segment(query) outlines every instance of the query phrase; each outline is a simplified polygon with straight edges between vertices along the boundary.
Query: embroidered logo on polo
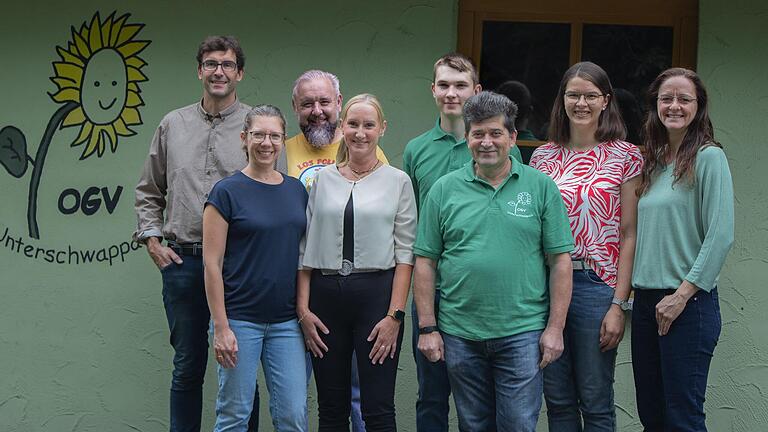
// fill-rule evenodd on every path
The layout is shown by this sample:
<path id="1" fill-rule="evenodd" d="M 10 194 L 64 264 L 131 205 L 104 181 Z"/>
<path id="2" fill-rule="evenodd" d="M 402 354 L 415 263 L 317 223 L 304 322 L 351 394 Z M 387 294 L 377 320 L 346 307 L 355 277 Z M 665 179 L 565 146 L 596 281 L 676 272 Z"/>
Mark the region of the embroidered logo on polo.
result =
<path id="1" fill-rule="evenodd" d="M 526 192 L 520 192 L 517 196 L 517 201 L 510 201 L 506 204 L 511 208 L 508 209 L 507 214 L 518 217 L 528 218 L 534 216 L 533 212 L 531 208 L 532 201 L 532 197 L 530 193 Z"/>

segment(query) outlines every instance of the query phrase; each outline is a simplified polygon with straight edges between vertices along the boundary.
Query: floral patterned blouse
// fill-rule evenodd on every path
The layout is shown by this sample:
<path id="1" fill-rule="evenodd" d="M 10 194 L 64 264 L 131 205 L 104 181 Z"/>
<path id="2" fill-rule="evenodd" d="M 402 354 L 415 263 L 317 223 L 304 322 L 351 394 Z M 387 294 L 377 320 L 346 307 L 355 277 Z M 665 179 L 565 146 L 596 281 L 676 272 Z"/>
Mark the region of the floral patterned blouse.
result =
<path id="1" fill-rule="evenodd" d="M 621 187 L 625 182 L 640 174 L 643 162 L 642 155 L 636 146 L 624 141 L 609 141 L 601 143 L 588 151 L 575 151 L 550 142 L 536 149 L 530 161 L 531 166 L 550 176 L 558 186 L 566 206 L 575 243 L 575 248 L 571 255 L 575 259 L 583 259 L 608 286 L 616 288 L 618 259 L 619 255 L 619 232 L 621 213 L 620 197 Z"/>

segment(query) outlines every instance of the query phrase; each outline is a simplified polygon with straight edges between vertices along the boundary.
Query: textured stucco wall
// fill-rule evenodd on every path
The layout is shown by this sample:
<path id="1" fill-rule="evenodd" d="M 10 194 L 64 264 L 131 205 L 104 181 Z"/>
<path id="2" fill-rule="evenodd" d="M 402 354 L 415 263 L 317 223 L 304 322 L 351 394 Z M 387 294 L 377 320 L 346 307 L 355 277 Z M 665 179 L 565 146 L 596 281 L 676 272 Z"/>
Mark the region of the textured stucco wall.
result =
<path id="1" fill-rule="evenodd" d="M 149 64 L 141 69 L 150 79 L 140 84 L 145 106 L 139 108 L 143 124 L 132 127 L 138 135 L 120 138 L 116 151 L 78 161 L 83 146 L 70 148 L 79 128 L 66 128 L 54 134 L 40 185 L 39 206 L 40 240 L 28 238 L 26 212 L 31 169 L 18 180 L 0 169 L 0 291 L 3 307 L 0 328 L 0 431 L 167 431 L 167 403 L 171 353 L 161 301 L 159 276 L 142 250 L 128 252 L 113 263 L 57 264 L 27 257 L 15 238 L 39 248 L 57 251 L 100 249 L 126 241 L 133 226 L 133 190 L 152 132 L 164 113 L 193 101 L 201 95 L 193 58 L 197 42 L 208 33 L 238 34 L 248 56 L 246 77 L 239 86 L 241 98 L 249 103 L 270 102 L 290 113 L 289 93 L 292 80 L 302 70 L 315 66 L 338 72 L 346 97 L 365 91 L 380 95 L 390 124 L 382 147 L 397 166 L 406 140 L 433 125 L 434 109 L 428 91 L 433 58 L 455 47 L 456 2 L 449 0 L 350 3 L 334 0 L 319 5 L 301 1 L 151 2 L 113 3 L 77 1 L 56 6 L 37 0 L 5 6 L 0 18 L 1 33 L 18 46 L 3 48 L 0 81 L 5 83 L 0 114 L 0 129 L 11 124 L 23 131 L 33 158 L 49 118 L 60 106 L 45 93 L 54 91 L 51 62 L 58 60 L 54 46 L 65 46 L 71 37 L 70 25 L 78 28 L 98 10 L 103 20 L 112 10 L 133 15 L 127 21 L 147 24 L 136 37 L 153 43 L 138 55 Z M 761 287 L 768 275 L 768 227 L 766 212 L 768 173 L 761 165 L 768 107 L 767 5 L 758 0 L 739 1 L 728 4 L 713 0 L 701 2 L 699 69 L 711 93 L 713 120 L 730 161 L 736 187 L 737 238 L 720 283 L 724 329 L 711 372 L 707 408 L 710 430 L 745 432 L 768 431 L 768 332 L 762 324 L 768 296 Z M 66 216 L 56 208 L 61 192 L 70 187 L 82 192 L 91 186 L 124 189 L 112 214 L 102 208 L 90 217 L 79 211 Z M 629 334 L 620 350 L 616 375 L 616 394 L 620 431 L 638 431 L 628 350 Z M 408 342 L 401 356 L 397 398 L 399 429 L 414 431 L 415 372 Z M 205 430 L 212 425 L 215 375 L 209 372 L 206 387 Z M 270 430 L 266 399 L 262 399 L 262 430 Z M 289 133 L 296 132 L 295 122 L 289 115 Z M 310 418 L 317 417 L 312 403 Z"/>

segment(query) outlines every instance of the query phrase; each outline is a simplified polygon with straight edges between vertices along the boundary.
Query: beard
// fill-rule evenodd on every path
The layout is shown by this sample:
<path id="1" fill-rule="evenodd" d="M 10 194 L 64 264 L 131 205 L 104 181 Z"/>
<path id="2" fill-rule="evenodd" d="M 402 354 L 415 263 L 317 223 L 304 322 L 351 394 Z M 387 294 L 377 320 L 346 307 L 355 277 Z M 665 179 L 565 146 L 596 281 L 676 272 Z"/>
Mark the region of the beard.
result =
<path id="1" fill-rule="evenodd" d="M 307 141 L 315 148 L 321 148 L 330 144 L 334 138 L 337 127 L 335 123 L 326 122 L 325 124 L 317 126 L 311 125 L 309 123 L 300 127 Z"/>

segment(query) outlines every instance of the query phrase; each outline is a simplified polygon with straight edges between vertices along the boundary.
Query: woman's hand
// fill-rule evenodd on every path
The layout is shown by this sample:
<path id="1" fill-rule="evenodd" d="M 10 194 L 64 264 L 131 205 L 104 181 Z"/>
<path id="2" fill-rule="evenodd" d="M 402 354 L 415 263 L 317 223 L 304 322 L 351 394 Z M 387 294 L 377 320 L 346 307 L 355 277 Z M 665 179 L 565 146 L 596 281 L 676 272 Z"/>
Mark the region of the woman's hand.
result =
<path id="1" fill-rule="evenodd" d="M 386 316 L 377 323 L 370 334 L 367 339 L 369 342 L 374 341 L 373 346 L 369 356 L 373 364 L 383 364 L 388 354 L 393 360 L 395 355 L 397 346 L 397 339 L 401 323 L 390 316 Z"/>
<path id="2" fill-rule="evenodd" d="M 664 336 L 668 333 L 671 326 L 675 319 L 682 313 L 686 306 L 687 302 L 698 290 L 696 286 L 687 281 L 683 281 L 679 288 L 672 294 L 664 297 L 656 306 L 656 318 L 658 326 L 659 336 Z"/>
<path id="3" fill-rule="evenodd" d="M 224 368 L 234 368 L 237 363 L 237 357 L 238 347 L 235 335 L 229 327 L 219 330 L 214 327 L 214 350 L 217 362 Z"/>
<path id="4" fill-rule="evenodd" d="M 624 312 L 618 305 L 612 304 L 602 321 L 600 332 L 600 348 L 602 352 L 605 352 L 616 348 L 623 338 L 625 327 L 625 316 Z"/>
<path id="5" fill-rule="evenodd" d="M 301 330 L 304 336 L 306 347 L 316 357 L 323 358 L 324 354 L 328 349 L 317 330 L 322 332 L 326 335 L 330 333 L 328 329 L 318 317 L 313 312 L 308 311 L 300 317 Z"/>

